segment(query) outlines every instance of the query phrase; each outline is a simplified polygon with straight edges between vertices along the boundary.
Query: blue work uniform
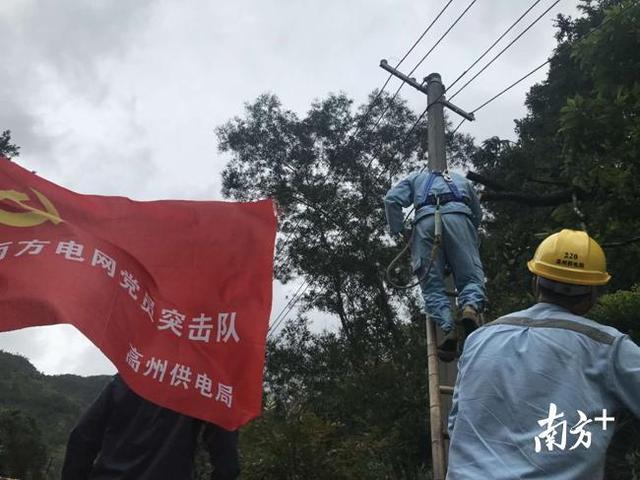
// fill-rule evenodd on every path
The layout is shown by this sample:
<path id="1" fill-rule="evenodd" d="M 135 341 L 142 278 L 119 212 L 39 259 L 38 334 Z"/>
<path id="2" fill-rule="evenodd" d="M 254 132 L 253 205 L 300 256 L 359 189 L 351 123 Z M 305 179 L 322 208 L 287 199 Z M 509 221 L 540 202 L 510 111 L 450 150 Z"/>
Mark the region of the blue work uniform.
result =
<path id="1" fill-rule="evenodd" d="M 508 315 L 479 329 L 467 338 L 461 359 L 449 422 L 450 446 L 447 480 L 481 479 L 508 480 L 524 479 L 591 480 L 603 479 L 606 451 L 615 430 L 615 418 L 624 408 L 640 418 L 640 348 L 627 336 L 615 329 L 572 314 L 560 306 L 540 302 L 529 309 Z"/>
<path id="2" fill-rule="evenodd" d="M 415 208 L 414 231 L 411 248 L 413 271 L 420 277 L 429 264 L 434 240 L 434 214 L 437 206 L 432 201 L 436 196 L 444 200 L 439 203 L 443 221 L 443 245 L 439 250 L 429 272 L 420 282 L 426 312 L 435 320 L 445 333 L 453 329 L 454 324 L 444 282 L 444 270 L 447 263 L 453 271 L 460 306 L 471 305 L 479 311 L 483 309 L 486 299 L 484 284 L 484 274 L 478 248 L 478 236 L 477 232 L 482 216 L 482 211 L 476 194 L 469 181 L 461 175 L 454 173 L 450 174 L 452 186 L 438 173 L 424 172 L 413 173 L 390 189 L 384 199 L 387 221 L 393 234 L 401 232 L 403 228 L 403 215 L 402 208 L 413 204 Z"/>

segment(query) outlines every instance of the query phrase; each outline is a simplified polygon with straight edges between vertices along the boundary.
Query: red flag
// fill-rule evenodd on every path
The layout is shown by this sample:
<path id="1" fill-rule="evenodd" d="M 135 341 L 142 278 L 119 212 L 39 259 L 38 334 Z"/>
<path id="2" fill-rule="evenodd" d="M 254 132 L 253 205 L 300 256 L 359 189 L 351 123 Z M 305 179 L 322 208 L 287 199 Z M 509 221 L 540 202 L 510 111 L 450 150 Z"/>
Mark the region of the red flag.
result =
<path id="1" fill-rule="evenodd" d="M 268 200 L 248 203 L 179 201 L 136 202 L 126 198 L 77 194 L 47 181 L 0 157 L 0 332 L 32 326 L 71 323 L 104 352 L 133 390 L 152 402 L 233 430 L 260 414 L 265 341 L 271 304 L 272 269 L 276 222 L 272 201 Z"/>

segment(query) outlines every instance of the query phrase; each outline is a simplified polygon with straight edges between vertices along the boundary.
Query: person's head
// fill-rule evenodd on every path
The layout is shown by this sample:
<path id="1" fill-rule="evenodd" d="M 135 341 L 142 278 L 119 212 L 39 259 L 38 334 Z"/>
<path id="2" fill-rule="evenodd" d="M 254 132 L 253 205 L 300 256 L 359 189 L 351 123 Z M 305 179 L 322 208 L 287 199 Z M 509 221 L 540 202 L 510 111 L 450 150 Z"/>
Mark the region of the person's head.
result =
<path id="1" fill-rule="evenodd" d="M 606 259 L 601 246 L 584 231 L 565 230 L 551 235 L 541 242 L 536 251 L 532 260 L 527 263 L 528 269 L 534 274 L 533 283 L 533 289 L 538 302 L 553 303 L 568 309 L 573 313 L 580 315 L 587 313 L 593 306 L 597 300 L 598 287 L 607 283 L 611 278 L 606 269 Z"/>

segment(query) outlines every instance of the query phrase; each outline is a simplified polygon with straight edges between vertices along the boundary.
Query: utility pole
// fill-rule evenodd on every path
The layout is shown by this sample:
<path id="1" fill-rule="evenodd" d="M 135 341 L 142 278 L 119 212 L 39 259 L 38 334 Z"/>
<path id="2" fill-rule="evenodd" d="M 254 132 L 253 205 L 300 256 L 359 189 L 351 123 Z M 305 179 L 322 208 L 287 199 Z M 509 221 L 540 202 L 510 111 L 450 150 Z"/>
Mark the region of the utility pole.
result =
<path id="1" fill-rule="evenodd" d="M 386 60 L 381 60 L 380 66 L 387 71 L 427 95 L 427 125 L 428 167 L 430 171 L 447 172 L 447 165 L 445 151 L 445 134 L 444 111 L 445 106 L 467 119 L 471 121 L 475 120 L 474 114 L 466 112 L 446 101 L 445 96 L 445 89 L 439 73 L 432 73 L 425 78 L 422 84 L 417 83 L 415 79 L 408 77 L 389 65 Z M 446 456 L 446 447 L 445 438 L 449 438 L 445 431 L 446 427 L 443 421 L 443 407 L 440 394 L 453 394 L 453 387 L 440 385 L 440 371 L 439 360 L 437 356 L 437 345 L 435 324 L 428 314 L 426 316 L 429 405 L 432 461 L 433 469 L 433 480 L 445 480 L 447 467 Z M 450 369 L 446 365 L 442 376 L 449 377 L 450 385 L 454 382 L 457 369 L 454 363 Z M 454 289 L 452 279 L 449 277 L 446 282 L 448 291 Z"/>
<path id="2" fill-rule="evenodd" d="M 441 80 L 441 76 L 437 73 L 432 73 L 425 78 L 427 85 L 427 95 L 428 105 L 427 118 L 428 166 L 429 170 L 443 172 L 447 170 L 447 166 L 445 152 L 445 135 L 444 112 L 444 105 L 439 100 L 444 99 L 445 90 Z"/>
<path id="3" fill-rule="evenodd" d="M 427 337 L 427 357 L 430 425 L 433 472 L 433 480 L 445 480 L 447 467 L 446 456 L 446 446 L 443 431 L 445 422 L 443 420 L 443 407 L 439 390 L 441 384 L 439 362 L 437 355 L 437 338 L 435 324 L 428 314 L 425 314 Z M 428 103 L 427 122 L 428 167 L 430 171 L 438 171 L 443 172 L 447 170 L 447 165 L 445 151 L 445 139 L 444 106 L 439 100 L 444 99 L 445 90 L 441 80 L 441 76 L 437 73 L 432 73 L 425 78 L 427 85 L 427 99 Z"/>

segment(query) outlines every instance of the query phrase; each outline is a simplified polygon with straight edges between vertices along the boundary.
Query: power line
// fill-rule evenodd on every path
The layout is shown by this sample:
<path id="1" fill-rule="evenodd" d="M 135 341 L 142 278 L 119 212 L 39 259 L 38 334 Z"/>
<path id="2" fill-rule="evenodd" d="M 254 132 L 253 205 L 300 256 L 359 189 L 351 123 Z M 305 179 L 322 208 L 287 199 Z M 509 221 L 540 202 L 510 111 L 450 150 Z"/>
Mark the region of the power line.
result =
<path id="1" fill-rule="evenodd" d="M 491 45 L 468 67 L 450 84 L 448 88 L 450 89 L 462 78 L 490 52 L 522 19 L 538 4 L 539 4 L 541 0 L 536 0 L 529 8 L 502 33 Z"/>
<path id="2" fill-rule="evenodd" d="M 412 46 L 402 58 L 396 65 L 395 68 L 398 68 L 400 65 L 416 47 L 422 39 L 430 30 L 437 21 L 446 10 L 453 1 L 454 0 L 449 0 L 447 4 L 445 5 L 434 19 L 424 31 Z M 386 86 L 392 78 L 394 76 L 390 74 L 384 86 Z"/>
<path id="3" fill-rule="evenodd" d="M 272 324 L 278 321 L 279 318 L 282 311 L 288 307 L 292 301 L 292 299 L 296 297 L 303 286 L 303 284 L 300 284 L 297 289 L 287 303 L 283 308 L 280 313 L 274 320 L 272 323 Z M 269 330 L 271 330 L 271 327 L 269 327 Z"/>
<path id="4" fill-rule="evenodd" d="M 447 9 L 454 0 L 449 0 L 423 32 L 395 66 L 397 69 L 415 48 Z M 394 76 L 390 74 L 374 99 L 370 104 L 370 106 L 364 118 L 366 118 L 379 98 L 381 97 L 382 93 Z M 376 128 L 380 120 L 379 118 L 371 129 L 372 130 Z M 396 92 L 393 97 L 394 99 L 398 93 Z M 386 108 L 382 115 L 383 117 L 386 112 Z M 412 72 L 418 67 L 417 65 Z"/>
<path id="5" fill-rule="evenodd" d="M 458 82 L 462 78 L 478 63 L 492 50 L 494 46 L 498 43 L 542 0 L 536 0 L 528 9 L 505 30 L 479 57 L 456 78 L 449 87 L 450 88 Z M 427 109 L 440 100 L 444 95 L 444 93 L 434 101 L 427 105 Z M 458 127 L 451 133 L 456 133 Z"/>
<path id="6" fill-rule="evenodd" d="M 424 61 L 455 26 L 464 16 L 468 11 L 476 2 L 478 0 L 472 0 L 470 3 L 456 19 L 448 29 L 444 33 L 433 46 L 421 59 L 411 72 L 407 75 L 409 76 L 415 72 L 415 71 Z"/>
<path id="7" fill-rule="evenodd" d="M 478 0 L 472 0 L 462 12 L 436 42 L 427 52 L 407 75 L 408 76 L 412 75 L 448 34 L 476 2 Z M 404 85 L 404 79 L 390 100 L 387 106 L 378 119 L 374 127 L 375 129 L 386 113 Z M 427 112 L 429 107 L 436 102 L 432 102 L 432 104 L 429 104 L 422 114 L 421 114 L 405 136 L 401 143 L 405 142 Z M 365 170 L 368 170 L 376 157 L 375 153 L 365 168 Z M 384 170 L 373 180 L 377 183 L 385 171 Z M 403 158 L 400 163 L 404 162 Z M 449 5 L 448 3 L 445 8 Z"/>
<path id="8" fill-rule="evenodd" d="M 297 290 L 286 305 L 281 310 L 278 315 L 274 320 L 268 330 L 268 336 L 271 336 L 277 329 L 281 323 L 285 320 L 289 313 L 294 307 L 296 303 L 300 300 L 310 285 L 310 283 L 306 281 L 301 283 Z"/>
<path id="9" fill-rule="evenodd" d="M 409 73 L 408 76 L 412 75 L 441 41 L 444 39 L 451 30 L 466 13 L 469 9 L 477 0 L 473 0 L 471 3 L 436 42 L 431 48 L 412 69 Z M 397 97 L 400 91 L 405 84 L 405 81 L 403 80 L 387 104 L 387 105 L 374 124 L 372 130 L 376 129 Z M 443 8 L 434 20 L 429 27 L 429 29 L 444 12 L 453 0 L 450 0 Z M 365 170 L 369 168 L 375 159 L 375 155 L 372 155 L 372 158 L 365 168 Z M 386 85 L 394 75 L 390 74 L 385 85 Z M 398 69 L 399 63 L 394 68 Z M 403 58 L 403 61 L 406 57 L 406 54 Z"/>
<path id="10" fill-rule="evenodd" d="M 475 113 L 489 104 L 539 70 L 551 62 L 552 59 L 550 58 L 499 92 L 476 108 L 470 113 Z M 599 24 L 592 28 L 578 40 L 576 42 L 582 41 L 601 28 L 610 21 L 611 17 L 608 17 Z M 629 8 L 640 5 L 640 1 L 636 1 L 622 8 L 620 12 L 620 16 Z M 457 131 L 466 120 L 464 118 L 457 126 L 453 133 Z M 559 47 L 562 49 L 569 46 L 572 44 L 565 44 Z"/>
<path id="11" fill-rule="evenodd" d="M 434 50 L 453 28 L 476 2 L 478 0 L 473 0 L 456 19 L 449 28 L 445 31 L 431 48 L 427 52 L 407 75 L 407 76 L 411 76 Z M 384 110 L 374 125 L 373 129 L 375 129 L 395 100 L 405 83 L 403 80 L 402 82 L 395 92 Z M 439 17 L 449 5 L 450 1 L 443 9 L 438 16 Z M 390 74 L 387 83 L 394 76 Z M 397 69 L 399 65 L 397 65 L 393 68 Z M 370 166 L 371 162 L 367 165 Z"/>
<path id="12" fill-rule="evenodd" d="M 508 91 L 545 66 L 551 62 L 550 58 L 544 62 L 505 88 L 485 102 L 471 112 L 474 113 L 485 107 L 487 105 L 495 100 Z"/>
<path id="13" fill-rule="evenodd" d="M 463 118 L 460 122 L 452 132 L 452 134 L 455 134 L 462 125 L 462 124 L 467 120 Z"/>
<path id="14" fill-rule="evenodd" d="M 549 63 L 550 63 L 550 59 L 549 59 L 520 78 L 482 104 L 470 113 L 475 113 L 479 110 L 483 108 L 487 105 L 492 102 L 511 89 L 542 68 Z M 456 127 L 453 132 L 454 134 L 459 129 L 466 120 L 464 117 Z"/>
<path id="15" fill-rule="evenodd" d="M 517 36 L 508 44 L 496 55 L 478 72 L 459 89 L 452 95 L 449 98 L 450 102 L 454 98 L 489 67 L 491 65 L 505 52 L 518 40 L 528 31 L 545 15 L 556 5 L 561 1 L 559 0 L 555 0 L 550 6 L 531 23 Z"/>

